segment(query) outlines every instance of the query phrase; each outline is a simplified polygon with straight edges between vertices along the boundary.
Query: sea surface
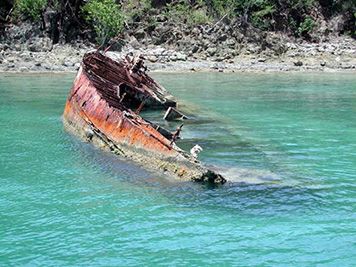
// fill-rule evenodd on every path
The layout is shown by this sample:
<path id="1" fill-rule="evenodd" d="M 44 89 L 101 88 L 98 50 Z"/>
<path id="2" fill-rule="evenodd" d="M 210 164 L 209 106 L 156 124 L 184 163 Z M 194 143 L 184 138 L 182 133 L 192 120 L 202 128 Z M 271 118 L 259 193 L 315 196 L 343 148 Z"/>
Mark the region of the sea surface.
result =
<path id="1" fill-rule="evenodd" d="M 197 143 L 204 148 L 199 159 L 220 170 L 230 180 L 226 185 L 217 187 L 187 182 L 177 182 L 171 178 L 149 172 L 131 163 L 82 142 L 64 131 L 60 117 L 75 74 L 0 74 L 0 266 L 356 266 L 356 74 L 326 73 L 307 74 L 295 73 L 269 74 L 239 73 L 157 74 L 153 76 L 181 101 L 180 107 L 193 119 L 184 123 L 180 146 L 188 150 Z M 163 113 L 143 111 L 142 116 L 158 122 Z M 171 131 L 180 123 L 163 123 Z"/>

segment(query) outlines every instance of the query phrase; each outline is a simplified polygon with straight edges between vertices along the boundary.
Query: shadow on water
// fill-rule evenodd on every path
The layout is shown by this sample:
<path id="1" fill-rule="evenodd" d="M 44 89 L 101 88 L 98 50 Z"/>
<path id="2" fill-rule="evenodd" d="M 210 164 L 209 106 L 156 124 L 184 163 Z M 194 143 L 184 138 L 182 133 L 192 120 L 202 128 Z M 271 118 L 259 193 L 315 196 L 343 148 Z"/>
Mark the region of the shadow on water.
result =
<path id="1" fill-rule="evenodd" d="M 90 165 L 100 170 L 104 177 L 111 177 L 99 180 L 100 182 L 107 183 L 111 183 L 113 193 L 120 188 L 125 187 L 131 190 L 136 188 L 145 191 L 145 193 L 155 196 L 158 194 L 162 197 L 166 198 L 168 202 L 173 203 L 181 208 L 200 208 L 216 210 L 230 210 L 244 214 L 263 215 L 284 213 L 292 211 L 297 212 L 304 212 L 307 210 L 320 210 L 326 204 L 321 196 L 324 190 L 319 188 L 313 188 L 303 187 L 299 185 L 289 185 L 280 182 L 280 177 L 269 171 L 246 169 L 235 169 L 231 168 L 224 171 L 224 175 L 230 176 L 234 178 L 222 186 L 189 182 L 181 182 L 169 177 L 162 176 L 148 171 L 127 160 L 122 159 L 108 152 L 102 151 L 94 147 L 90 144 L 84 143 L 72 137 L 70 140 L 76 153 L 79 153 L 79 160 L 84 164 Z"/>

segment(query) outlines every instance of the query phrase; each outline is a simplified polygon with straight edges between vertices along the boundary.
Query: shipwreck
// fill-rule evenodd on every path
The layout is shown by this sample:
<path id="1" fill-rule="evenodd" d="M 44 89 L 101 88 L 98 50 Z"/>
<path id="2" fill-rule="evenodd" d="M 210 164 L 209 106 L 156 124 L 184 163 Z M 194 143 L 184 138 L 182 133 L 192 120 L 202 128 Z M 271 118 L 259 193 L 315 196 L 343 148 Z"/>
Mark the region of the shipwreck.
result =
<path id="1" fill-rule="evenodd" d="M 121 59 L 116 60 L 99 51 L 94 51 L 85 54 L 80 68 L 66 102 L 63 117 L 64 126 L 66 130 L 97 146 L 111 151 L 116 154 L 129 159 L 147 169 L 160 172 L 184 181 L 195 181 L 222 184 L 226 182 L 225 178 L 216 172 L 206 167 L 193 155 L 179 148 L 176 144 L 181 128 L 177 128 L 173 133 L 141 117 L 139 112 L 143 109 L 165 109 L 173 110 L 175 114 L 184 119 L 184 115 L 176 110 L 177 103 L 167 90 L 152 79 L 144 70 L 143 60 L 127 56 Z"/>

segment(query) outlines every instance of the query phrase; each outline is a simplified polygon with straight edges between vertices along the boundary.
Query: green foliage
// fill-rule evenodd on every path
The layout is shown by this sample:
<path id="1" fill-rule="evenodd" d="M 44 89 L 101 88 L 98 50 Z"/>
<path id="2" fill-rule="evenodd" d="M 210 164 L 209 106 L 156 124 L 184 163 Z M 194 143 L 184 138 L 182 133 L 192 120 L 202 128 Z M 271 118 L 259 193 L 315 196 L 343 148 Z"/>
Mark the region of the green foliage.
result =
<path id="1" fill-rule="evenodd" d="M 85 18 L 88 22 L 92 22 L 99 42 L 104 42 L 113 37 L 117 36 L 123 29 L 124 21 L 124 17 L 118 5 L 112 0 L 91 0 L 86 4 L 84 5 L 82 9 L 86 14 Z"/>
<path id="2" fill-rule="evenodd" d="M 152 0 L 123 0 L 122 2 L 121 0 L 122 6 L 122 10 L 125 15 L 126 19 L 135 21 L 136 19 L 137 18 L 143 15 L 147 12 L 152 8 L 151 1 Z"/>
<path id="3" fill-rule="evenodd" d="M 254 26 L 261 29 L 266 30 L 270 29 L 271 27 L 272 19 L 271 19 L 276 9 L 274 5 L 272 5 L 266 1 L 266 2 L 261 3 L 260 5 L 256 7 L 256 11 L 253 12 L 251 21 Z"/>
<path id="4" fill-rule="evenodd" d="M 234 13 L 236 6 L 238 6 L 240 1 L 242 0 L 212 0 L 210 1 L 205 1 L 213 16 L 217 17 L 221 17 L 225 15 L 231 17 L 235 14 Z"/>
<path id="5" fill-rule="evenodd" d="M 47 4 L 47 0 L 16 0 L 15 5 L 15 10 L 14 12 L 16 17 L 20 17 L 22 16 L 29 17 L 32 21 L 37 21 L 41 18 L 41 14 L 42 12 L 45 8 Z"/>
<path id="6" fill-rule="evenodd" d="M 190 19 L 187 21 L 194 25 L 198 25 L 210 23 L 212 21 L 211 16 L 210 18 L 207 14 L 207 11 L 204 9 L 195 9 L 197 10 L 192 10 L 190 15 Z"/>
<path id="7" fill-rule="evenodd" d="M 208 16 L 207 12 L 208 13 L 205 6 L 201 6 L 200 4 L 198 8 L 191 7 L 188 1 L 180 1 L 178 2 L 174 2 L 170 4 L 167 4 L 166 11 L 166 16 L 171 20 L 178 22 L 183 22 L 188 24 L 189 25 L 195 25 L 200 24 L 209 23 L 213 20 Z M 199 1 L 197 2 L 201 2 L 203 1 Z"/>
<path id="8" fill-rule="evenodd" d="M 304 19 L 304 21 L 299 25 L 298 29 L 298 33 L 302 36 L 305 36 L 310 34 L 316 25 L 316 24 L 312 17 L 308 16 Z"/>

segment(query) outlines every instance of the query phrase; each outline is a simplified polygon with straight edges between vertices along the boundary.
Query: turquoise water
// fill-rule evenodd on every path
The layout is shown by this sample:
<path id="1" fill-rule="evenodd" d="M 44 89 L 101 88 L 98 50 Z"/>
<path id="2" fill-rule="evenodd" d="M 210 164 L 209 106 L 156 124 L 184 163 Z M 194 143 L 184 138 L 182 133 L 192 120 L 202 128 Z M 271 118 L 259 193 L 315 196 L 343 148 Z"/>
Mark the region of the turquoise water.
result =
<path id="1" fill-rule="evenodd" d="M 181 146 L 187 149 L 197 143 L 204 147 L 200 159 L 219 168 L 230 180 L 229 184 L 217 188 L 191 183 L 177 183 L 168 178 L 155 175 L 81 142 L 63 131 L 60 115 L 74 75 L 14 75 L 0 74 L 0 266 L 132 266 L 136 265 L 211 266 L 356 266 L 356 207 L 355 203 L 356 153 L 356 76 L 351 74 L 154 74 L 155 78 L 181 100 L 187 113 L 199 112 L 194 121 L 184 125 Z M 142 113 L 155 121 L 161 114 Z M 165 126 L 172 129 L 177 125 L 170 123 Z"/>

